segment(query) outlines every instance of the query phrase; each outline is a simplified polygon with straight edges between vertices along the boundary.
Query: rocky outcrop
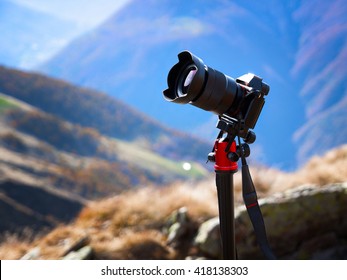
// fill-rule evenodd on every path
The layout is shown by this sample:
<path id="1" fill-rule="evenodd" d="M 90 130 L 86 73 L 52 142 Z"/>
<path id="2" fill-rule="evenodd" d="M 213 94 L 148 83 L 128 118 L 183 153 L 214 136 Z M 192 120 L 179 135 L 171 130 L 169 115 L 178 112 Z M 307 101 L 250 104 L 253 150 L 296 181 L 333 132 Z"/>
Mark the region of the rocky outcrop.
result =
<path id="1" fill-rule="evenodd" d="M 343 183 L 328 185 L 324 187 L 319 187 L 311 185 L 307 185 L 259 200 L 265 223 L 269 242 L 276 256 L 280 259 L 347 259 L 347 182 Z M 236 209 L 236 214 L 235 218 L 237 251 L 239 259 L 262 259 L 263 255 L 258 247 L 254 233 L 246 210 L 243 206 Z M 221 254 L 219 230 L 219 222 L 218 217 L 202 223 L 195 239 L 195 244 L 201 253 L 211 258 L 221 258 Z"/>

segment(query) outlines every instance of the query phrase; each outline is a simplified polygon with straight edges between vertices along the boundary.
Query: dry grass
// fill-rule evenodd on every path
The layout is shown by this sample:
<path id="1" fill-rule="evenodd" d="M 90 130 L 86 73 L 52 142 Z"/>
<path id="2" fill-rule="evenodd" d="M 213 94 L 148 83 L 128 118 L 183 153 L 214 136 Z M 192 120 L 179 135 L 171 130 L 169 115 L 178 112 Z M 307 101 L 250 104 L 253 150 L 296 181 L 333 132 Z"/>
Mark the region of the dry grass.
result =
<path id="1" fill-rule="evenodd" d="M 216 214 L 216 199 L 214 189 L 206 186 L 207 182 L 201 182 L 194 186 L 188 183 L 176 184 L 170 186 L 162 189 L 157 189 L 153 187 L 144 188 L 134 191 L 127 192 L 118 196 L 101 201 L 92 203 L 82 211 L 76 222 L 77 225 L 85 227 L 98 227 L 109 226 L 115 234 L 119 234 L 124 228 L 136 230 L 146 228 L 156 228 L 161 227 L 164 220 L 175 210 L 188 205 L 190 216 L 197 219 L 201 217 L 209 217 Z"/>
<path id="2" fill-rule="evenodd" d="M 26 252 L 32 248 L 31 242 L 21 239 L 14 235 L 6 237 L 6 242 L 1 243 L 0 246 L 0 260 L 15 260 L 21 258 L 24 254 L 25 256 Z"/>
<path id="3" fill-rule="evenodd" d="M 169 215 L 175 210 L 183 206 L 187 206 L 190 217 L 195 221 L 201 221 L 218 214 L 218 207 L 215 188 L 214 175 L 211 173 L 211 178 L 201 182 L 189 182 L 177 183 L 161 189 L 149 187 L 131 191 L 97 202 L 93 202 L 81 212 L 79 216 L 73 224 L 59 227 L 44 237 L 38 239 L 31 243 L 13 238 L 9 238 L 6 243 L 0 244 L 0 259 L 16 259 L 23 255 L 29 248 L 37 247 L 41 248 L 41 259 L 59 259 L 70 245 L 85 235 L 90 237 L 90 244 L 94 249 L 96 259 L 147 259 L 152 258 L 167 259 L 176 258 L 176 252 L 166 245 L 166 237 L 163 233 L 162 229 Z M 275 169 L 260 167 L 251 167 L 251 173 L 259 196 L 264 196 L 303 184 L 313 184 L 320 186 L 331 183 L 347 181 L 347 144 L 338 149 L 328 152 L 325 156 L 312 158 L 309 162 L 298 171 L 291 173 L 285 173 Z M 241 202 L 241 171 L 235 175 L 235 194 L 237 202 Z"/>
<path id="4" fill-rule="evenodd" d="M 144 230 L 140 232 L 131 232 L 131 231 L 124 233 L 119 237 L 112 240 L 108 242 L 94 242 L 92 246 L 93 246 L 95 253 L 97 259 L 174 259 L 176 255 L 174 251 L 170 247 L 166 246 L 166 238 L 160 231 L 156 230 Z"/>
<path id="5" fill-rule="evenodd" d="M 264 196 L 283 191 L 304 184 L 310 184 L 318 186 L 323 186 L 330 183 L 335 183 L 347 181 L 347 145 L 344 145 L 336 149 L 331 150 L 321 157 L 315 156 L 297 171 L 290 173 L 283 172 L 273 168 L 263 167 L 250 167 L 250 171 L 252 176 L 253 181 L 260 196 Z M 241 176 L 239 171 L 235 176 L 235 190 L 238 195 L 241 191 Z"/>
<path id="6" fill-rule="evenodd" d="M 319 157 L 313 157 L 304 168 L 297 172 L 298 176 L 303 180 L 311 182 L 318 185 L 324 185 L 333 182 L 339 182 L 346 181 L 347 177 L 347 145 L 343 145 L 340 149 L 335 149 L 328 152 L 323 158 Z"/>
<path id="7" fill-rule="evenodd" d="M 70 245 L 85 236 L 89 236 L 91 246 L 95 249 L 95 254 L 98 259 L 146 259 L 155 257 L 160 259 L 175 258 L 175 253 L 166 244 L 166 237 L 161 230 L 172 212 L 180 207 L 188 206 L 190 216 L 195 220 L 204 220 L 217 214 L 217 202 L 213 185 L 213 181 L 209 182 L 201 182 L 194 186 L 190 183 L 177 184 L 161 189 L 150 187 L 124 193 L 114 197 L 97 202 L 92 202 L 88 207 L 84 208 L 74 223 L 70 225 L 58 227 L 43 238 L 39 238 L 30 244 L 26 241 L 6 242 L 0 245 L 0 259 L 19 259 L 29 248 L 40 247 L 40 259 L 60 259 Z M 11 247 L 12 255 L 7 255 L 6 249 Z"/>

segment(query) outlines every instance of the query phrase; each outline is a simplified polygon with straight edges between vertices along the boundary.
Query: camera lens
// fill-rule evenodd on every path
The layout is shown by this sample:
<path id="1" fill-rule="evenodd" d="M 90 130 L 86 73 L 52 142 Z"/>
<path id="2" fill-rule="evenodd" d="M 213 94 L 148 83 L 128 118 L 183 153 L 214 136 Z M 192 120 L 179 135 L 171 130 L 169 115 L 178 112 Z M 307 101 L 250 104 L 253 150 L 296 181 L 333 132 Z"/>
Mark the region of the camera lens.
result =
<path id="1" fill-rule="evenodd" d="M 192 67 L 189 71 L 189 72 L 185 79 L 184 84 L 184 89 L 186 90 L 188 88 L 192 81 L 197 71 L 196 67 Z"/>
<path id="2" fill-rule="evenodd" d="M 232 115 L 237 111 L 239 102 L 242 98 L 243 94 L 235 80 L 212 68 L 205 65 L 201 59 L 187 51 L 185 51 L 178 54 L 179 62 L 173 66 L 168 75 L 168 82 L 169 88 L 164 91 L 164 95 L 165 99 L 172 102 L 185 104 L 189 103 L 204 110 L 212 112 L 219 115 L 226 114 Z"/>
<path id="3" fill-rule="evenodd" d="M 190 86 L 196 73 L 197 73 L 197 67 L 193 65 L 192 66 L 188 66 L 184 71 L 180 78 L 182 80 L 179 82 L 179 86 L 177 90 L 177 96 L 180 97 L 181 97 L 187 94 Z"/>

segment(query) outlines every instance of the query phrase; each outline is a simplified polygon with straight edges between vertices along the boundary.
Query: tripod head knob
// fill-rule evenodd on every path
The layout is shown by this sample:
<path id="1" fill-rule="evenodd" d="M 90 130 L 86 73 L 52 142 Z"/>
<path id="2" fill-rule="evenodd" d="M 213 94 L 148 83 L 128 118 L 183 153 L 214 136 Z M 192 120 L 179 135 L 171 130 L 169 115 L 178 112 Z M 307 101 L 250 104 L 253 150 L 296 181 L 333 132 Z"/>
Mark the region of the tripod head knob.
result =
<path id="1" fill-rule="evenodd" d="M 230 161 L 235 162 L 237 162 L 238 161 L 240 156 L 239 155 L 237 152 L 229 152 L 227 155 L 227 157 Z"/>
<path id="2" fill-rule="evenodd" d="M 208 154 L 208 160 L 206 161 L 215 162 L 216 161 L 215 152 L 212 152 Z"/>
<path id="3" fill-rule="evenodd" d="M 252 131 L 249 130 L 245 138 L 244 139 L 245 142 L 249 144 L 251 144 L 255 142 L 256 138 L 256 134 Z"/>
<path id="4" fill-rule="evenodd" d="M 250 152 L 250 148 L 248 144 L 247 143 L 243 143 L 243 144 L 237 146 L 237 148 L 236 152 L 240 158 L 242 155 L 243 152 L 244 157 L 248 157 L 249 156 L 251 151 Z"/>

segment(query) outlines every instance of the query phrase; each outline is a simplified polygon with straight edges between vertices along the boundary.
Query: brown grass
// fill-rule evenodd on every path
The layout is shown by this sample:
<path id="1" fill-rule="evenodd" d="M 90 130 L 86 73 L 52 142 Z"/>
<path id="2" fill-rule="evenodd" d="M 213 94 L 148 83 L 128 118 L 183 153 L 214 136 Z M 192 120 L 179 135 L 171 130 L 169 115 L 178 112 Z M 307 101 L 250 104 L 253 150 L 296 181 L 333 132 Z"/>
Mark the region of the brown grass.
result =
<path id="1" fill-rule="evenodd" d="M 11 236 L 7 236 L 6 240 L 7 241 L 0 244 L 0 260 L 15 260 L 20 258 L 28 252 L 32 247 L 31 243 L 30 242 L 17 237 L 17 236 L 13 235 Z"/>
<path id="2" fill-rule="evenodd" d="M 79 216 L 73 224 L 59 227 L 44 237 L 38 239 L 31 243 L 10 237 L 5 243 L 0 244 L 0 259 L 16 259 L 23 255 L 30 248 L 37 247 L 41 248 L 41 259 L 59 259 L 70 245 L 83 236 L 89 236 L 91 245 L 94 249 L 95 257 L 99 259 L 147 259 L 152 258 L 167 259 L 176 258 L 176 252 L 166 245 L 166 237 L 162 231 L 166 221 L 173 211 L 184 206 L 188 208 L 188 212 L 192 220 L 199 222 L 213 216 L 218 215 L 218 207 L 215 188 L 214 175 L 211 173 L 211 178 L 201 182 L 182 182 L 160 189 L 152 187 L 148 187 L 123 193 L 117 196 L 92 203 L 87 207 L 83 209 Z M 313 184 L 320 186 L 331 183 L 347 181 L 347 144 L 338 149 L 332 150 L 322 157 L 314 157 L 298 171 L 291 173 L 285 173 L 275 169 L 262 167 L 251 167 L 251 174 L 259 196 L 264 196 L 303 184 Z M 237 204 L 241 201 L 241 174 L 240 170 L 235 176 L 234 184 Z"/>

